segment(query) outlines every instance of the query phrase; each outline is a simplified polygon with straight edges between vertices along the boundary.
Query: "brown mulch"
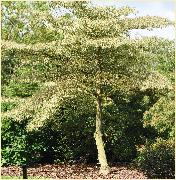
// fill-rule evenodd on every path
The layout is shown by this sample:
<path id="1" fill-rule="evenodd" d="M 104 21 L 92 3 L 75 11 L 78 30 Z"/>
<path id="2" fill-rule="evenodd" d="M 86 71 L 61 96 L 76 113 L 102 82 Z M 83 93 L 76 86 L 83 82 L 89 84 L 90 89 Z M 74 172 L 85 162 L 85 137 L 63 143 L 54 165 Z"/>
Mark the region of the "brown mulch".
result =
<path id="1" fill-rule="evenodd" d="M 43 178 L 50 178 L 57 179 L 55 178 L 62 179 L 102 179 L 100 178 L 109 179 L 147 179 L 147 176 L 144 175 L 144 173 L 131 167 L 130 165 L 115 165 L 111 166 L 111 172 L 106 176 L 100 175 L 99 173 L 99 169 L 100 168 L 95 165 L 76 164 L 74 165 L 63 164 L 59 165 L 40 165 L 32 167 L 28 167 L 27 172 L 29 177 L 30 176 L 35 176 Z M 22 170 L 20 167 L 14 166 L 10 166 L 8 167 L 1 167 L 1 175 L 4 176 L 18 176 L 22 175 Z"/>

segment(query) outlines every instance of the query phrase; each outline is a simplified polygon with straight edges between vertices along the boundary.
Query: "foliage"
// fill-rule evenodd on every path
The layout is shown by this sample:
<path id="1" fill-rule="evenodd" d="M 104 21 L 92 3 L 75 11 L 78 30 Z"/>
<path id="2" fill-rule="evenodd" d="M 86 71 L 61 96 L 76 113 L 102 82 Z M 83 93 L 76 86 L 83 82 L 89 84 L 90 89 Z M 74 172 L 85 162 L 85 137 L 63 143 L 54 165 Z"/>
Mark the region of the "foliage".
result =
<path id="1" fill-rule="evenodd" d="M 75 98 L 70 98 L 63 102 L 61 106 L 57 111 L 52 119 L 48 120 L 42 128 L 35 132 L 26 132 L 26 127 L 29 120 L 24 123 L 24 121 L 18 122 L 9 119 L 2 122 L 2 139 L 6 138 L 8 142 L 3 142 L 3 150 L 7 147 L 11 149 L 11 152 L 2 153 L 4 164 L 18 164 L 19 159 L 8 159 L 9 156 L 16 151 L 23 150 L 17 147 L 12 148 L 9 144 L 17 143 L 21 147 L 27 148 L 28 154 L 20 154 L 19 158 L 23 156 L 28 160 L 30 156 L 30 161 L 27 163 L 37 163 L 72 162 L 97 162 L 96 155 L 97 152 L 95 143 L 93 138 L 93 134 L 95 130 L 95 120 L 94 103 L 93 99 L 87 98 L 80 95 Z M 143 128 L 142 117 L 143 111 L 145 111 L 144 103 L 147 109 L 147 102 L 143 103 L 143 97 L 148 93 L 138 91 L 131 93 L 127 96 L 126 93 L 118 91 L 111 95 L 115 102 L 107 100 L 103 108 L 103 136 L 107 153 L 107 157 L 110 162 L 125 161 L 131 161 L 136 155 L 136 145 L 139 144 L 144 143 L 146 134 L 151 137 L 151 132 Z M 139 107 L 143 107 L 144 109 L 137 113 Z M 23 141 L 20 141 L 20 135 L 23 136 L 24 137 Z M 152 93 L 148 92 L 149 98 Z M 8 129 L 13 125 L 15 128 Z M 19 136 L 17 132 L 21 131 Z M 16 104 L 13 100 L 12 104 Z M 138 101 L 135 101 L 137 97 Z"/>
<path id="2" fill-rule="evenodd" d="M 156 17 L 141 17 L 129 18 L 128 15 L 133 14 L 135 9 L 128 7 L 123 7 L 118 9 L 111 7 L 94 7 L 84 2 L 56 3 L 44 3 L 43 6 L 39 3 L 28 3 L 26 9 L 19 3 L 15 2 L 13 8 L 10 3 L 9 12 L 15 8 L 23 7 L 22 12 L 32 8 L 36 9 L 38 13 L 38 19 L 42 20 L 45 16 L 45 20 L 48 32 L 50 29 L 57 30 L 58 34 L 62 34 L 61 38 L 56 38 L 49 42 L 45 39 L 35 42 L 29 41 L 30 43 L 25 42 L 25 37 L 22 45 L 16 38 L 7 39 L 3 36 L 2 53 L 9 53 L 13 51 L 20 60 L 20 68 L 26 66 L 23 71 L 16 70 L 21 74 L 15 77 L 21 81 L 43 83 L 54 83 L 53 87 L 47 91 L 39 90 L 43 93 L 38 93 L 31 98 L 26 99 L 26 108 L 19 106 L 15 112 L 15 119 L 23 119 L 23 116 L 33 116 L 28 128 L 29 130 L 36 129 L 41 126 L 46 120 L 51 118 L 64 99 L 69 96 L 76 96 L 80 93 L 95 97 L 97 88 L 102 89 L 102 96 L 107 97 L 102 87 L 111 86 L 111 88 L 132 89 L 140 86 L 142 82 L 150 75 L 153 62 L 157 59 L 158 55 L 151 49 L 151 44 L 154 45 L 161 41 L 165 42 L 165 40 L 155 38 L 129 39 L 129 30 L 136 29 L 163 27 L 173 23 L 164 18 Z M 69 15 L 64 14 L 57 16 L 53 16 L 51 12 L 51 8 L 65 8 L 70 11 Z M 31 15 L 26 17 L 29 21 L 36 22 L 36 18 Z M 8 9 L 9 4 L 4 4 L 4 15 Z M 4 19 L 3 23 L 5 27 L 6 22 L 10 21 L 9 17 Z M 30 31 L 39 32 L 35 28 Z M 17 17 L 21 15 L 20 12 L 16 14 Z M 41 66 L 36 69 L 36 64 Z M 9 115 L 13 117 L 13 112 Z M 42 94 L 41 98 L 37 97 Z M 28 67 L 29 63 L 32 67 Z M 29 111 L 33 113 L 29 115 Z M 32 28 L 33 26 L 28 25 Z M 26 34 L 31 34 L 30 32 Z M 28 72 L 27 74 L 23 72 Z"/>
<path id="3" fill-rule="evenodd" d="M 12 52 L 10 53 L 8 53 L 3 56 L 1 60 L 1 68 L 2 66 L 1 73 L 2 76 L 1 77 L 2 86 L 5 85 L 7 85 L 8 84 L 10 80 L 12 75 L 13 75 L 16 64 L 18 64 L 18 59 L 14 57 L 14 53 Z"/>
<path id="4" fill-rule="evenodd" d="M 147 110 L 144 114 L 144 126 L 150 126 L 154 127 L 157 131 L 160 137 L 164 139 L 170 139 L 170 138 L 174 139 L 175 133 L 175 116 L 174 101 L 175 97 L 174 86 L 175 82 L 174 81 L 175 77 L 174 58 L 174 52 L 173 43 L 166 42 L 168 43 L 161 45 L 160 43 L 160 45 L 157 51 L 159 52 L 157 64 L 156 69 L 165 76 L 165 83 L 166 81 L 168 82 L 164 84 L 169 84 L 169 87 L 160 89 L 156 89 L 156 93 L 158 97 L 158 98 L 154 105 Z M 162 86 L 160 81 L 160 86 Z M 155 87 L 156 85 L 158 83 L 155 83 Z"/>
<path id="5" fill-rule="evenodd" d="M 141 148 L 139 150 L 139 154 L 137 160 L 136 160 L 139 167 L 146 171 L 146 172 L 149 177 L 149 178 L 153 178 L 174 179 L 175 173 L 175 144 L 173 140 L 167 140 L 157 139 L 157 141 L 155 143 L 151 144 L 147 144 Z"/>
<path id="6" fill-rule="evenodd" d="M 56 31 L 52 31 L 52 29 L 48 30 L 47 22 L 45 21 L 44 17 L 40 16 L 39 17 L 39 13 L 46 14 L 51 17 L 51 9 L 49 6 L 48 2 L 18 2 L 14 1 L 12 2 L 2 2 L 2 38 L 6 40 L 13 40 L 20 43 L 23 42 L 28 43 L 32 43 L 44 41 L 51 41 L 53 36 L 57 36 Z"/>
<path id="7" fill-rule="evenodd" d="M 175 124 L 175 119 L 174 100 L 174 95 L 171 93 L 170 93 L 166 95 L 168 96 L 161 96 L 158 101 L 154 104 L 155 105 L 148 110 L 150 111 L 145 112 L 144 121 L 144 125 L 146 126 L 150 125 L 154 127 L 158 132 L 160 136 L 161 137 L 165 139 L 174 138 L 175 136 L 175 132 L 174 128 Z"/>
<path id="8" fill-rule="evenodd" d="M 164 18 L 147 16 L 130 18 L 129 15 L 135 14 L 135 9 L 128 7 L 115 8 L 111 7 L 93 7 L 90 3 L 84 2 L 4 2 L 2 4 L 2 65 L 3 87 L 3 96 L 14 98 L 19 96 L 18 103 L 3 103 L 2 107 L 5 117 L 2 124 L 3 128 L 2 135 L 4 164 L 13 163 L 21 164 L 25 161 L 23 157 L 31 157 L 32 161 L 60 162 L 64 161 L 77 160 L 83 157 L 88 161 L 96 161 L 96 147 L 92 136 L 95 129 L 95 113 L 96 100 L 98 89 L 102 100 L 102 128 L 105 147 L 110 161 L 129 161 L 136 156 L 136 145 L 145 144 L 146 139 L 154 141 L 157 136 L 167 139 L 174 136 L 173 122 L 174 112 L 173 105 L 174 69 L 174 42 L 165 39 L 153 37 L 147 37 L 139 39 L 131 39 L 129 31 L 133 29 L 148 29 L 165 27 L 173 23 Z M 59 15 L 51 13 L 64 9 L 64 13 Z M 155 155 L 155 149 L 151 149 L 151 156 Z M 28 147 L 28 155 L 22 153 Z M 19 149 L 21 154 L 16 154 Z M 144 122 L 143 115 L 145 111 Z"/>
<path id="9" fill-rule="evenodd" d="M 5 102 L 1 103 L 1 112 L 5 112 L 13 109 L 16 105 L 16 103 L 14 102 Z"/>
<path id="10" fill-rule="evenodd" d="M 35 136 L 31 134 L 26 131 L 26 126 L 29 120 L 30 119 L 26 119 L 20 122 L 18 122 L 11 118 L 2 118 L 1 131 L 1 139 L 2 145 L 1 147 L 2 157 L 1 161 L 3 166 L 6 165 L 22 165 L 28 163 L 35 163 L 40 162 L 41 157 L 36 155 L 44 148 L 41 144 L 43 142 L 37 142 L 36 140 L 36 136 Z M 19 98 L 12 98 L 14 99 L 8 98 L 10 99 L 3 99 L 1 106 L 1 111 L 4 112 L 11 110 L 20 103 L 21 99 Z M 44 139 L 41 140 L 44 141 Z"/>
<path id="11" fill-rule="evenodd" d="M 174 178 L 175 172 L 175 159 L 174 155 L 175 149 L 174 145 L 175 143 L 175 120 L 174 97 L 174 81 L 175 77 L 174 72 L 174 54 L 173 49 L 175 48 L 170 48 L 171 43 L 167 43 L 163 45 L 161 43 L 158 49 L 159 54 L 157 63 L 156 67 L 158 72 L 159 72 L 165 76 L 165 82 L 168 82 L 164 84 L 169 84 L 169 86 L 162 88 L 157 89 L 158 85 L 156 87 L 157 81 L 154 86 L 150 84 L 150 88 L 151 86 L 155 87 L 155 92 L 156 100 L 152 106 L 151 106 L 145 111 L 143 119 L 144 121 L 144 127 L 147 128 L 152 127 L 156 132 L 156 136 L 154 137 L 149 136 L 148 140 L 143 147 L 139 149 L 138 157 L 137 157 L 136 161 L 139 167 L 146 171 L 147 175 L 151 178 Z M 161 87 L 163 83 L 159 82 Z M 156 139 L 157 136 L 160 139 Z"/>
<path id="12" fill-rule="evenodd" d="M 2 151 L 2 165 L 18 165 L 29 164 L 40 163 L 42 158 L 40 154 L 46 147 L 42 144 L 45 140 L 45 138 L 41 139 L 38 139 L 39 137 L 35 134 L 31 134 L 26 131 L 26 127 L 27 121 L 17 122 L 12 119 L 9 119 L 5 118 L 7 119 L 2 119 L 2 124 L 1 131 L 2 129 L 1 135 L 2 139 L 1 137 L 2 147 L 1 145 Z M 37 136 L 37 140 L 36 139 Z"/>
<path id="13" fill-rule="evenodd" d="M 3 90 L 3 95 L 7 96 L 8 97 L 20 97 L 22 98 L 31 96 L 33 93 L 39 89 L 39 87 L 37 83 L 19 83 L 21 84 L 14 82 L 10 82 L 9 85 L 4 87 Z"/>
<path id="14" fill-rule="evenodd" d="M 2 122 L 1 130 L 1 134 L 2 140 L 1 138 L 2 146 L 2 165 L 15 164 L 20 165 L 26 162 L 26 145 L 25 143 L 26 139 L 26 135 L 24 125 L 24 121 L 21 123 L 17 123 L 15 122 L 11 119 L 3 119 Z"/>

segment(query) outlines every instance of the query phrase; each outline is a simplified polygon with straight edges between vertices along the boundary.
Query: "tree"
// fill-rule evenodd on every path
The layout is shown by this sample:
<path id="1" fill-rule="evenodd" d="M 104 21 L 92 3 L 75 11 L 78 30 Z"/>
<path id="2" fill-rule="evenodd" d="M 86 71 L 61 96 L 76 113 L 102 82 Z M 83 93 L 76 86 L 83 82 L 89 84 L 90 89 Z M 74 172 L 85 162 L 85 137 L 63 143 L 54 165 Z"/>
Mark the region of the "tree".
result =
<path id="1" fill-rule="evenodd" d="M 56 30 L 59 35 L 55 35 L 51 41 L 41 36 L 37 42 L 31 42 L 31 38 L 26 44 L 25 40 L 23 43 L 8 41 L 5 38 L 2 44 L 2 54 L 13 52 L 18 56 L 22 64 L 30 64 L 32 67 L 29 72 L 29 79 L 26 75 L 20 74 L 20 82 L 40 82 L 42 86 L 39 91 L 35 93 L 32 97 L 26 99 L 26 103 L 11 111 L 9 115 L 20 121 L 25 118 L 30 118 L 28 126 L 29 130 L 37 129 L 44 124 L 46 120 L 53 116 L 60 104 L 63 100 L 71 97 L 75 97 L 80 93 L 94 100 L 96 109 L 96 130 L 94 135 L 98 152 L 98 159 L 101 166 L 100 172 L 104 174 L 109 173 L 109 167 L 107 162 L 101 130 L 102 125 L 102 110 L 103 102 L 108 99 L 110 89 L 114 88 L 130 90 L 140 86 L 141 82 L 145 80 L 151 73 L 153 69 L 153 62 L 158 58 L 156 53 L 151 51 L 150 44 L 154 44 L 158 41 L 156 38 L 130 39 L 130 35 L 129 30 L 136 29 L 157 28 L 164 27 L 172 23 L 166 19 L 159 17 L 152 17 L 148 16 L 131 18 L 127 15 L 135 13 L 135 9 L 128 7 L 123 7 L 118 9 L 113 7 L 94 7 L 84 1 L 82 2 L 71 2 L 67 3 L 61 2 L 52 2 L 48 4 L 54 9 L 59 8 L 65 8 L 66 13 L 57 17 L 55 17 L 48 13 L 42 13 L 42 9 L 38 14 L 38 19 L 43 18 L 47 26 L 46 31 Z M 36 64 L 45 66 L 47 69 L 42 76 L 38 75 L 43 71 L 35 71 Z M 32 69 L 36 72 L 31 73 Z"/>
<path id="2" fill-rule="evenodd" d="M 138 156 L 136 160 L 137 164 L 139 165 L 141 169 L 145 170 L 150 178 L 174 178 L 175 170 L 174 164 L 175 138 L 175 128 L 174 124 L 175 120 L 174 99 L 174 93 L 175 81 L 174 83 L 175 75 L 174 60 L 175 48 L 174 41 L 164 40 L 158 41 L 158 45 L 156 46 L 151 45 L 150 48 L 158 54 L 158 58 L 155 62 L 154 68 L 157 73 L 158 78 L 157 79 L 151 76 L 144 84 L 144 88 L 150 89 L 156 95 L 152 97 L 156 97 L 153 105 L 148 108 L 143 115 L 143 122 L 144 122 L 143 126 L 147 128 L 151 128 L 155 130 L 156 133 L 155 138 L 151 138 L 151 135 L 143 146 L 139 147 L 138 152 Z"/>
<path id="3" fill-rule="evenodd" d="M 174 139 L 175 128 L 174 125 L 175 118 L 174 103 L 174 90 L 175 84 L 174 79 L 175 79 L 174 58 L 174 42 L 172 41 L 165 40 L 164 42 L 162 41 L 159 42 L 158 47 L 156 51 L 158 52 L 158 59 L 155 63 L 155 70 L 157 70 L 160 81 L 157 81 L 153 78 L 150 79 L 150 85 L 149 82 L 147 88 L 155 89 L 158 99 L 154 105 L 147 111 L 145 112 L 144 117 L 144 122 L 145 126 L 151 125 L 152 126 L 157 130 L 159 135 L 164 139 L 170 139 L 170 138 Z M 154 49 L 157 47 L 152 47 L 150 47 Z"/>

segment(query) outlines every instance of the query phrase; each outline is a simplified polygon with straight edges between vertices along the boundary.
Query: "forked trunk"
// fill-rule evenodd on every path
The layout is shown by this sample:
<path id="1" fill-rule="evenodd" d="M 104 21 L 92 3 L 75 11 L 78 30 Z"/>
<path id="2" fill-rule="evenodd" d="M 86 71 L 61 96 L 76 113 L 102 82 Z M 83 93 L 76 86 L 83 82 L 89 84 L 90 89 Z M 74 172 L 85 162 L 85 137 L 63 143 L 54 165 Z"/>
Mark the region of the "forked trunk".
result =
<path id="1" fill-rule="evenodd" d="M 101 128 L 101 122 L 102 108 L 101 103 L 102 105 L 102 100 L 100 92 L 97 92 L 96 103 L 96 130 L 94 136 L 95 139 L 98 152 L 98 158 L 100 165 L 100 173 L 105 175 L 109 173 L 110 171 L 110 169 L 108 165 L 106 156 L 105 152 L 104 145 L 102 137 Z"/>

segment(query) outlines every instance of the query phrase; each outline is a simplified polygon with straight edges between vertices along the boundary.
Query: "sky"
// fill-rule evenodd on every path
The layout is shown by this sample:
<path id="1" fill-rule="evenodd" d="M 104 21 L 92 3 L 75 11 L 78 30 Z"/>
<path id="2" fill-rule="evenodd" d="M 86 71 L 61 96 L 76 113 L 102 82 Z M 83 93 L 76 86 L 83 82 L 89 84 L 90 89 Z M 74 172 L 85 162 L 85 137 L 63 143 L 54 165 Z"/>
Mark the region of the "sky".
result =
<path id="1" fill-rule="evenodd" d="M 171 20 L 175 21 L 176 19 L 176 13 L 174 13 L 174 9 L 176 12 L 176 5 L 174 2 L 174 0 L 159 0 L 161 1 L 151 0 L 122 0 L 124 1 L 111 0 L 107 1 L 93 0 L 94 1 L 90 1 L 95 5 L 102 6 L 113 6 L 117 7 L 128 6 L 136 8 L 136 9 L 138 12 L 137 16 L 143 16 L 147 15 L 154 16 L 158 16 L 165 17 Z M 133 37 L 148 36 L 157 36 L 170 39 L 175 39 L 175 33 L 176 29 L 175 28 L 170 26 L 170 27 L 159 29 L 158 28 L 153 30 L 154 31 L 142 30 L 134 30 L 131 32 L 131 36 Z"/>

